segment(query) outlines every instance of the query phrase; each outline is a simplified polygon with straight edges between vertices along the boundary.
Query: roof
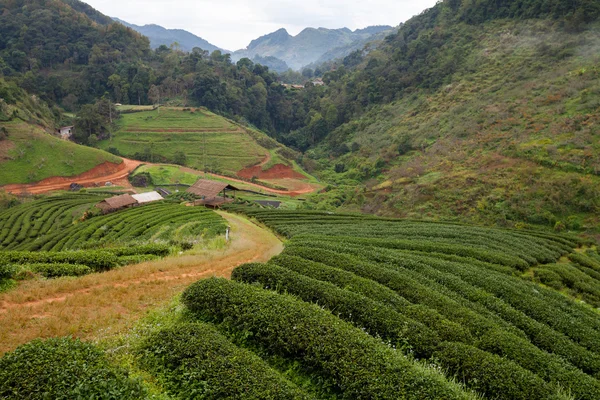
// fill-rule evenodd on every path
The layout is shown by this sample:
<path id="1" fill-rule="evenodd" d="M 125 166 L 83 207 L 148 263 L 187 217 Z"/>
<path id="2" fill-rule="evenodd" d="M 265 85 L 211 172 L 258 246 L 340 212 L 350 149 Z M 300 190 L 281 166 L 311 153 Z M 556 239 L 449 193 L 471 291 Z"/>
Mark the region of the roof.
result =
<path id="1" fill-rule="evenodd" d="M 66 127 L 61 127 L 60 130 L 69 129 L 71 129 L 75 127 L 73 126 L 64 126 Z"/>
<path id="2" fill-rule="evenodd" d="M 206 198 L 210 198 L 217 197 L 222 191 L 227 190 L 240 190 L 235 187 L 226 183 L 222 182 L 214 181 L 210 180 L 200 179 L 196 183 L 186 190 L 186 192 L 191 193 L 198 196 L 203 196 Z"/>
<path id="3" fill-rule="evenodd" d="M 272 201 L 258 200 L 255 202 L 263 206 L 268 207 L 279 208 L 281 204 L 281 202 L 279 201 Z"/>
<path id="4" fill-rule="evenodd" d="M 132 195 L 131 197 L 141 204 L 157 201 L 163 200 L 163 198 L 158 192 L 154 191 L 153 192 L 149 192 L 145 193 Z"/>
<path id="5" fill-rule="evenodd" d="M 137 200 L 132 197 L 132 196 L 128 194 L 125 194 L 121 195 L 105 199 L 104 202 L 105 202 L 112 208 L 118 208 L 125 207 L 131 205 L 137 204 Z"/>

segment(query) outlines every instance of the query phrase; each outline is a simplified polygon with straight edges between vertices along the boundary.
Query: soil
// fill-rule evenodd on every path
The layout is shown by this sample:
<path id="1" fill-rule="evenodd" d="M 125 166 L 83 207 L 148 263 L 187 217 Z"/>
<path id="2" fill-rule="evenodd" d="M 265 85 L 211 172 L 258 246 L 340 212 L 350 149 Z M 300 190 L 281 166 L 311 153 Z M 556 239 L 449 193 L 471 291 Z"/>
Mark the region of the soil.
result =
<path id="1" fill-rule="evenodd" d="M 117 334 L 128 328 L 151 309 L 167 304 L 177 294 L 190 284 L 199 279 L 215 276 L 229 278 L 233 269 L 237 266 L 249 262 L 265 262 L 283 250 L 283 244 L 275 235 L 240 216 L 223 212 L 219 212 L 228 222 L 231 227 L 231 241 L 224 249 L 207 251 L 196 255 L 185 255 L 152 262 L 129 266 L 102 273 L 93 274 L 78 278 L 63 278 L 52 280 L 22 282 L 18 288 L 0 295 L 0 355 L 34 339 L 69 335 L 88 339 Z"/>
<path id="2" fill-rule="evenodd" d="M 266 170 L 262 170 L 262 165 L 253 166 L 253 167 L 246 168 L 238 172 L 237 171 L 237 175 L 243 178 L 247 179 L 251 179 L 254 177 L 261 180 L 278 179 L 290 178 L 291 179 L 306 179 L 306 177 L 300 173 L 295 171 L 291 167 L 281 164 L 277 164 L 272 167 Z"/>
<path id="3" fill-rule="evenodd" d="M 104 186 L 106 182 L 110 182 L 114 185 L 131 188 L 127 178 L 130 173 L 143 162 L 124 158 L 122 163 L 118 164 L 107 162 L 101 164 L 81 174 L 70 177 L 51 177 L 36 183 L 30 184 L 13 184 L 2 187 L 5 191 L 17 194 L 25 192 L 33 194 L 37 194 L 60 190 L 68 190 L 71 183 L 77 183 L 85 187 L 89 187 Z"/>

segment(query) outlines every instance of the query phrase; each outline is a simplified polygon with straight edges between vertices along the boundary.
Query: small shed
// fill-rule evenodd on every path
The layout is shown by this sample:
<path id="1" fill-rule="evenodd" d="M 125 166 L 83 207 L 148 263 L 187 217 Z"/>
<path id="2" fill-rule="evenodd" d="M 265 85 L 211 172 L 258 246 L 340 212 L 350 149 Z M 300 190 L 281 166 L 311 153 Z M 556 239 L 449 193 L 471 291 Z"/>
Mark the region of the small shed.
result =
<path id="1" fill-rule="evenodd" d="M 226 191 L 234 191 L 234 198 L 235 196 L 235 192 L 239 190 L 239 189 L 227 183 L 203 179 L 199 179 L 196 183 L 186 190 L 186 192 L 191 193 L 202 198 L 207 200 L 214 199 L 218 197 L 226 198 Z"/>
<path id="2" fill-rule="evenodd" d="M 158 192 L 154 191 L 153 192 L 149 192 L 140 194 L 136 194 L 131 196 L 133 198 L 137 201 L 138 204 L 144 204 L 163 200 L 163 198 Z"/>
<path id="3" fill-rule="evenodd" d="M 74 126 L 65 126 L 67 127 L 62 127 L 59 129 L 59 133 L 61 137 L 61 138 L 66 140 L 70 139 L 73 134 L 74 128 Z"/>
<path id="4" fill-rule="evenodd" d="M 96 205 L 98 208 L 102 209 L 104 213 L 107 213 L 131 207 L 139 203 L 131 195 L 127 194 L 116 196 L 109 198 L 105 199 L 101 202 Z"/>

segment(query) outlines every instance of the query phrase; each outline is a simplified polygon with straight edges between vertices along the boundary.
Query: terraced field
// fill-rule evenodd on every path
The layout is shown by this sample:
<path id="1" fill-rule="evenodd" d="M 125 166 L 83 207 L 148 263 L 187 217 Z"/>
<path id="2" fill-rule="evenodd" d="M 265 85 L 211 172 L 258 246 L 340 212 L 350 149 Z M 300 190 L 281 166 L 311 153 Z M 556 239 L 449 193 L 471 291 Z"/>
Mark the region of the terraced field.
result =
<path id="1" fill-rule="evenodd" d="M 218 214 L 200 207 L 188 207 L 172 201 L 165 201 L 129 209 L 106 215 L 100 215 L 99 210 L 94 207 L 102 198 L 90 195 L 68 195 L 43 199 L 12 208 L 0 214 L 0 268 L 0 279 L 17 278 L 27 272 L 49 277 L 68 275 L 78 276 L 95 271 L 107 270 L 119 265 L 125 265 L 153 259 L 170 254 L 180 247 L 192 247 L 196 242 L 225 233 L 226 223 Z"/>
<path id="2" fill-rule="evenodd" d="M 200 170 L 218 171 L 233 174 L 248 166 L 258 164 L 266 157 L 268 150 L 259 145 L 248 132 L 217 115 L 203 109 L 193 109 L 189 110 L 163 108 L 159 110 L 122 114 L 121 127 L 112 139 L 100 142 L 100 147 L 105 150 L 112 148 L 118 149 L 121 155 L 131 158 L 154 162 L 173 162 L 177 161 L 176 152 L 185 153 L 187 166 Z"/>
<path id="3" fill-rule="evenodd" d="M 600 399 L 600 316 L 595 308 L 600 306 L 600 257 L 592 243 L 573 236 L 534 231 L 494 229 L 456 224 L 387 219 L 363 215 L 305 211 L 277 211 L 229 205 L 228 211 L 247 215 L 286 238 L 285 250 L 266 263 L 243 264 L 234 270 L 231 281 L 217 278 L 198 281 L 187 288 L 174 308 L 153 317 L 131 335 L 106 344 L 109 369 L 120 363 L 145 381 L 132 392 L 132 398 L 147 398 L 157 394 L 177 398 L 193 397 L 258 399 L 277 398 L 306 399 Z M 28 348 L 42 348 L 49 354 L 64 346 L 70 346 L 69 357 L 75 357 L 81 344 L 74 341 L 33 343 L 6 355 L 0 362 L 8 372 L 30 359 Z M 28 383 L 15 372 L 6 373 L 15 386 Z M 123 379 L 114 390 L 125 390 L 140 381 Z"/>

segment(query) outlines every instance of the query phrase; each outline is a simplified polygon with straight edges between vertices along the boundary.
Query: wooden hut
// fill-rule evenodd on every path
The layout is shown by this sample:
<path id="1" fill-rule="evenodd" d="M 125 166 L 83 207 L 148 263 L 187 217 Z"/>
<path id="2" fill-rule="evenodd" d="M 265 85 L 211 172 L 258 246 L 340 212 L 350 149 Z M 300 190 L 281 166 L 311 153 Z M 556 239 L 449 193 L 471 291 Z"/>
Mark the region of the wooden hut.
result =
<path id="1" fill-rule="evenodd" d="M 226 193 L 233 190 L 235 198 L 235 192 L 239 190 L 239 189 L 227 183 L 209 180 L 201 179 L 196 182 L 196 183 L 186 190 L 186 192 L 191 193 L 202 198 L 192 204 L 197 205 L 202 205 L 213 208 L 217 208 L 222 205 L 234 201 L 226 197 Z"/>
<path id="2" fill-rule="evenodd" d="M 104 213 L 107 213 L 131 207 L 139 203 L 131 195 L 127 194 L 120 195 L 106 199 L 96 205 L 98 208 L 102 209 Z"/>

